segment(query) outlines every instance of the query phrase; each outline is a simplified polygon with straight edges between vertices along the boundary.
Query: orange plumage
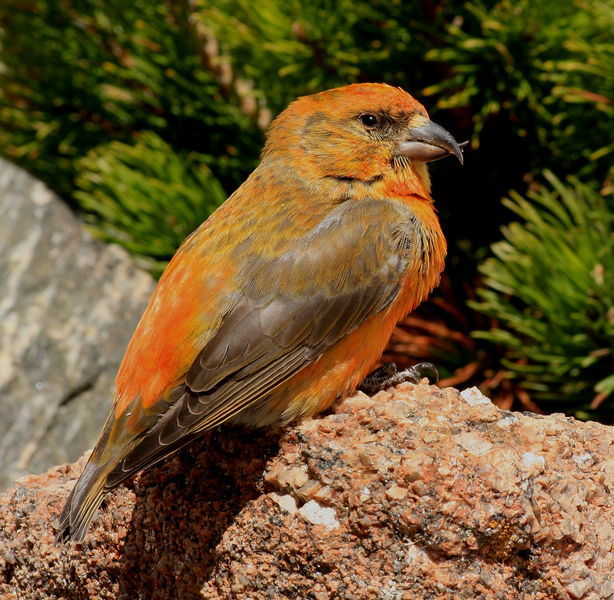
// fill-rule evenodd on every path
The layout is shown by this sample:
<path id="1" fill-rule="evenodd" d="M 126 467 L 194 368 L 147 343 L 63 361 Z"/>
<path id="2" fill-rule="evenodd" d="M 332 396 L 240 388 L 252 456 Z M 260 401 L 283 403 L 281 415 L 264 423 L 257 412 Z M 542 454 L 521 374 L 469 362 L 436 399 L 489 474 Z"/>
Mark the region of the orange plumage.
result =
<path id="1" fill-rule="evenodd" d="M 430 181 L 425 163 L 453 153 L 462 161 L 461 149 L 448 132 L 428 120 L 425 109 L 405 91 L 382 84 L 357 84 L 298 99 L 275 120 L 270 128 L 261 163 L 244 184 L 182 245 L 164 273 L 133 336 L 117 376 L 115 403 L 95 448 L 60 517 L 58 539 L 81 540 L 104 493 L 139 470 L 157 462 L 204 431 L 227 421 L 255 426 L 283 423 L 314 414 L 355 389 L 379 358 L 397 322 L 418 305 L 438 283 L 447 247 L 430 196 Z"/>

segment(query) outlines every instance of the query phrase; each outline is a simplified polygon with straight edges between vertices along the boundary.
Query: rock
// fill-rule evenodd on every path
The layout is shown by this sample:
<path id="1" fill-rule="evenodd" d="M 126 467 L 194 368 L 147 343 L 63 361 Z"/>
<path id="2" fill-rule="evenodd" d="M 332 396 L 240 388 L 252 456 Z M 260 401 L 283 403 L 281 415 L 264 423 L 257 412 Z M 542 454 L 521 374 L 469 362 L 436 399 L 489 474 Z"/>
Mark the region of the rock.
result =
<path id="1" fill-rule="evenodd" d="M 53 522 L 84 462 L 52 469 L 46 474 L 26 477 L 0 498 L 0 597 L 6 600 L 150 599 L 155 600 L 238 599 L 364 599 L 605 600 L 614 598 L 611 573 L 614 569 L 614 430 L 596 423 L 582 423 L 561 415 L 541 416 L 500 411 L 491 403 L 470 404 L 454 389 L 404 384 L 370 398 L 361 393 L 337 405 L 334 413 L 290 427 L 280 434 L 225 428 L 205 434 L 202 440 L 111 493 L 82 545 L 53 546 Z"/>
<path id="2" fill-rule="evenodd" d="M 95 241 L 61 201 L 42 184 L 20 169 L 0 158 L 0 489 L 4 489 L 20 475 L 45 470 L 51 465 L 74 460 L 93 445 L 111 403 L 114 377 L 126 346 L 153 288 L 152 277 L 135 267 L 124 250 Z"/>

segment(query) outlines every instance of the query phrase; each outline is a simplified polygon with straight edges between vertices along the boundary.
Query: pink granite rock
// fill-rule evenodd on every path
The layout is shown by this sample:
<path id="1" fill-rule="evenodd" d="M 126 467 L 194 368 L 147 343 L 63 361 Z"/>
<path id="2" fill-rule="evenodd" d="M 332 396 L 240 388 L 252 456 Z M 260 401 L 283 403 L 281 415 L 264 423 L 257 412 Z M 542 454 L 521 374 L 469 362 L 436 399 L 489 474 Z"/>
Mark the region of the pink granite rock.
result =
<path id="1" fill-rule="evenodd" d="M 340 404 L 332 413 L 278 433 L 250 433 L 228 428 L 205 435 L 202 442 L 112 493 L 82 545 L 54 546 L 52 523 L 84 461 L 22 479 L 0 498 L 0 596 L 3 600 L 98 599 L 348 599 L 416 599 L 585 600 L 614 599 L 614 430 L 595 423 L 582 423 L 558 414 L 546 417 L 501 411 L 477 393 L 406 384 L 371 398 L 360 393 Z"/>

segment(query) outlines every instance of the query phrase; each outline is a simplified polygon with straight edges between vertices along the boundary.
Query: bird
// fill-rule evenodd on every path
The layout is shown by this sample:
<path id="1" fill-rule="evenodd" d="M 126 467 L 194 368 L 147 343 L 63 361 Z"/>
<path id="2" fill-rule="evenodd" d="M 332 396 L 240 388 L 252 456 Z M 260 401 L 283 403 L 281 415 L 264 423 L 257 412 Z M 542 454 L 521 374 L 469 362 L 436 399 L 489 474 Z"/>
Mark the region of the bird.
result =
<path id="1" fill-rule="evenodd" d="M 462 147 L 447 130 L 430 120 L 425 107 L 403 89 L 382 83 L 356 83 L 297 98 L 270 124 L 259 164 L 242 185 L 183 242 L 163 273 L 129 343 L 116 377 L 114 403 L 96 444 L 57 521 L 56 542 L 82 542 L 104 495 L 134 474 L 158 462 L 212 428 L 227 422 L 250 427 L 282 426 L 312 416 L 354 392 L 379 359 L 397 323 L 420 304 L 439 283 L 447 247 L 433 202 L 427 163 L 452 155 L 463 163 Z"/>

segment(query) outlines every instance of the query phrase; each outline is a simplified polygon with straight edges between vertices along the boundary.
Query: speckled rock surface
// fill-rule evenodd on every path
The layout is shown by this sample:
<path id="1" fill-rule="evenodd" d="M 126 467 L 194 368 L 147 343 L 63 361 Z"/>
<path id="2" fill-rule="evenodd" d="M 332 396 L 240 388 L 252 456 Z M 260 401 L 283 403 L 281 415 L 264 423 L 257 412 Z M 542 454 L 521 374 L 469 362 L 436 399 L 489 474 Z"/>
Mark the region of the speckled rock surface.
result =
<path id="1" fill-rule="evenodd" d="M 136 268 L 124 250 L 97 242 L 85 232 L 83 226 L 60 200 L 41 183 L 22 170 L 0 158 L 0 490 L 5 489 L 18 477 L 27 473 L 44 471 L 52 465 L 75 460 L 88 448 L 92 447 L 111 404 L 113 380 L 127 343 L 153 288 L 151 276 Z"/>
<path id="2" fill-rule="evenodd" d="M 276 433 L 246 433 L 232 428 L 211 432 L 199 443 L 112 493 L 83 545 L 54 547 L 51 524 L 84 461 L 23 479 L 0 498 L 0 597 L 7 600 L 37 599 L 269 599 L 406 599 L 593 600 L 614 598 L 614 452 L 614 430 L 595 423 L 581 423 L 559 415 L 545 417 L 500 411 L 477 392 L 405 384 L 371 398 L 360 394 L 341 403 L 331 414 Z"/>

